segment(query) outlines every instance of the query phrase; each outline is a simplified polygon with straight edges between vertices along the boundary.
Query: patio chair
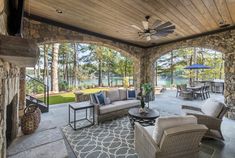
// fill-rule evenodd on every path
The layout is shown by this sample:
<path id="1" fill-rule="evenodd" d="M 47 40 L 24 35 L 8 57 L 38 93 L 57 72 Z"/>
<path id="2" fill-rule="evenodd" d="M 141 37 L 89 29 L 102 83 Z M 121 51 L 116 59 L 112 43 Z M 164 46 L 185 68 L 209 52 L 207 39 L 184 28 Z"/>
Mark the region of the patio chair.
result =
<path id="1" fill-rule="evenodd" d="M 176 86 L 177 90 L 176 92 L 176 96 L 177 98 L 180 94 L 182 90 L 181 91 L 181 86 L 179 85 Z"/>
<path id="2" fill-rule="evenodd" d="M 195 90 L 193 93 L 194 97 L 196 98 L 200 97 L 202 101 L 203 100 L 205 99 L 205 95 L 204 90 L 205 92 L 205 86 L 200 87 L 196 92 Z"/>
<path id="3" fill-rule="evenodd" d="M 197 119 L 193 116 L 174 116 L 170 117 L 161 117 L 156 120 L 155 126 L 150 126 L 144 127 L 139 124 L 136 121 L 135 126 L 134 138 L 135 142 L 135 150 L 137 153 L 139 158 L 170 158 L 168 157 L 175 158 L 194 158 L 198 157 L 199 148 L 200 142 L 203 136 L 207 130 L 207 126 L 197 124 Z"/>
<path id="4" fill-rule="evenodd" d="M 206 98 L 210 98 L 210 86 L 208 85 L 206 85 L 204 89 L 204 95 Z"/>
<path id="5" fill-rule="evenodd" d="M 188 115 L 193 115 L 197 117 L 198 118 L 198 122 L 199 124 L 203 124 L 207 126 L 209 130 L 208 131 L 205 135 L 205 137 L 207 137 L 216 139 L 220 140 L 224 140 L 224 138 L 221 131 L 221 125 L 223 116 L 227 113 L 228 109 L 229 109 L 225 104 L 213 99 L 207 99 L 207 100 L 201 107 L 201 108 L 185 105 L 182 105 L 182 109 L 185 114 Z"/>

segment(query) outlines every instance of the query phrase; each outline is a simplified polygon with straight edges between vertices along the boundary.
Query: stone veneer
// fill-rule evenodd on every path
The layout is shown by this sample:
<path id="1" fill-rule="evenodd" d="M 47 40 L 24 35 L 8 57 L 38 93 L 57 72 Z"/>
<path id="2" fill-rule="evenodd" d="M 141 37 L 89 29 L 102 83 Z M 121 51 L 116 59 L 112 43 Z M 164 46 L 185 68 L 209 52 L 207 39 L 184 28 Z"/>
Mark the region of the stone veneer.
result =
<path id="1" fill-rule="evenodd" d="M 155 80 L 155 65 L 154 65 L 157 59 L 163 55 L 173 50 L 180 49 L 178 48 L 197 47 L 206 48 L 216 50 L 221 52 L 224 54 L 225 66 L 224 64 L 225 70 L 224 68 L 225 76 L 225 92 L 224 90 L 225 103 L 230 107 L 232 112 L 228 113 L 230 118 L 235 118 L 235 30 L 228 30 L 230 31 L 225 31 L 220 33 L 204 36 L 188 40 L 185 40 L 173 43 L 162 45 L 158 47 L 154 47 L 150 48 L 144 53 L 142 53 L 142 57 L 141 68 L 143 68 L 141 72 L 142 75 L 141 82 L 145 82 L 156 83 Z"/>
<path id="2" fill-rule="evenodd" d="M 125 44 L 85 34 L 69 30 L 54 26 L 44 23 L 31 20 L 24 18 L 24 36 L 27 38 L 36 39 L 38 43 L 60 42 L 67 41 L 77 41 L 87 43 L 93 43 L 109 47 L 121 52 L 124 55 L 134 60 L 135 66 L 134 65 L 135 70 L 134 79 L 136 80 L 135 87 L 139 87 L 141 83 L 149 82 L 155 85 L 155 61 L 161 56 L 173 50 L 181 48 L 192 47 L 199 47 L 213 49 L 224 53 L 225 65 L 225 103 L 235 112 L 235 53 L 235 30 L 226 31 L 210 35 L 207 35 L 196 38 L 163 45 L 144 49 L 139 47 L 132 46 Z"/>
<path id="3" fill-rule="evenodd" d="M 13 105 L 12 119 L 13 121 L 12 138 L 13 140 L 16 136 L 18 131 L 19 122 L 18 113 L 18 101 L 19 81 L 19 68 L 11 64 L 0 59 L 0 156 L 1 158 L 5 158 L 6 156 L 6 138 L 5 134 L 6 130 L 6 108 L 11 102 Z M 8 7 L 3 7 L 4 11 L 0 11 L 0 34 L 5 35 L 7 35 L 7 13 L 5 9 Z M 4 4 L 0 4 L 2 5 L 6 4 L 6 0 L 4 0 Z"/>

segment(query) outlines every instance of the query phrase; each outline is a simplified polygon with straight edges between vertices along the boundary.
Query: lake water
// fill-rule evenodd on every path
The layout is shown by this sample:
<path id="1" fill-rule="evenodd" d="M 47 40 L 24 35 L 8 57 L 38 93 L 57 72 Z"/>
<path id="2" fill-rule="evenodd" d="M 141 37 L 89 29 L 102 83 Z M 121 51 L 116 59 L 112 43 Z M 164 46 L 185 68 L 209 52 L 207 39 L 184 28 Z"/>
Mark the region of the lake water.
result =
<path id="1" fill-rule="evenodd" d="M 171 85 L 171 79 L 169 78 L 164 78 L 158 77 L 157 84 L 159 86 L 163 86 L 170 87 Z M 89 80 L 80 81 L 80 85 L 97 85 L 98 83 L 98 79 L 87 79 Z M 111 80 L 113 86 L 117 86 L 117 85 L 121 86 L 123 82 L 123 78 L 121 77 L 116 77 Z M 178 84 L 188 84 L 189 80 L 190 79 L 180 78 L 174 78 L 174 81 L 173 81 L 175 85 Z M 106 78 L 102 79 L 103 84 L 104 86 L 108 86 L 108 79 L 104 79 Z M 132 85 L 134 81 L 132 80 L 134 79 L 129 79 L 129 84 L 131 84 Z"/>

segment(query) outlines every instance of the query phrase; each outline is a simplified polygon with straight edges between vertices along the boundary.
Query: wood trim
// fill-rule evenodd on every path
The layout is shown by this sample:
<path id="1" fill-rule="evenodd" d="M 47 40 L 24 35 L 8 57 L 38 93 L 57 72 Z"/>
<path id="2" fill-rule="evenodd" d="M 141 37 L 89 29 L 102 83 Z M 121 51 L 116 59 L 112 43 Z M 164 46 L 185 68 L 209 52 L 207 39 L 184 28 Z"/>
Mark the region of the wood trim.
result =
<path id="1" fill-rule="evenodd" d="M 147 48 L 146 46 L 142 46 L 137 44 L 132 43 L 118 39 L 108 36 L 98 33 L 90 31 L 77 27 L 76 27 L 59 22 L 42 17 L 24 12 L 24 17 L 41 22 L 51 25 L 52 25 L 66 29 L 71 30 L 77 32 L 83 33 L 89 35 L 95 36 L 101 38 L 109 40 L 116 42 L 123 43 L 121 44 L 126 44 L 132 46 L 142 48 Z"/>

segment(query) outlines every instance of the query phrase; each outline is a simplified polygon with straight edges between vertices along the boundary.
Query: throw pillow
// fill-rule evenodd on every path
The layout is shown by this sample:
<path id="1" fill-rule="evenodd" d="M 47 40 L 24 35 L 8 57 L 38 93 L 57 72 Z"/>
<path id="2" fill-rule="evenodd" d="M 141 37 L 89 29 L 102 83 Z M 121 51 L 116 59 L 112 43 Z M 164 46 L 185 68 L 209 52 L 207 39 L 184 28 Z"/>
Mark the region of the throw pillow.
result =
<path id="1" fill-rule="evenodd" d="M 106 97 L 105 96 L 104 103 L 105 101 L 105 105 L 107 105 L 111 103 L 110 98 Z"/>
<path id="2" fill-rule="evenodd" d="M 96 99 L 98 104 L 103 105 L 105 105 L 105 101 L 103 100 L 105 100 L 105 96 L 103 92 L 102 91 L 100 92 L 95 94 Z"/>
<path id="3" fill-rule="evenodd" d="M 129 100 L 136 99 L 137 98 L 136 91 L 137 90 L 127 90 L 127 99 Z"/>
<path id="4" fill-rule="evenodd" d="M 161 117 L 157 118 L 155 123 L 155 127 L 153 131 L 153 135 L 152 136 L 154 140 L 155 140 L 158 145 L 160 145 L 161 139 L 163 135 L 164 131 L 165 130 L 174 127 L 183 125 L 192 124 L 197 124 L 197 119 L 196 117 L 191 115 L 186 115 L 188 116 L 175 116 Z"/>
<path id="5" fill-rule="evenodd" d="M 112 89 L 114 90 L 110 90 L 106 92 L 106 97 L 110 98 L 110 100 L 111 102 L 120 100 L 119 94 L 119 90 L 117 89 Z"/>
<path id="6" fill-rule="evenodd" d="M 119 92 L 120 100 L 127 100 L 127 90 L 125 89 L 119 89 Z"/>

